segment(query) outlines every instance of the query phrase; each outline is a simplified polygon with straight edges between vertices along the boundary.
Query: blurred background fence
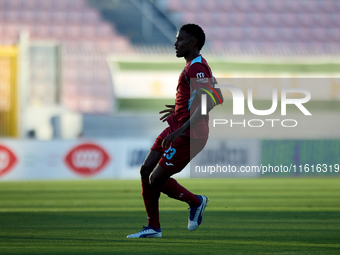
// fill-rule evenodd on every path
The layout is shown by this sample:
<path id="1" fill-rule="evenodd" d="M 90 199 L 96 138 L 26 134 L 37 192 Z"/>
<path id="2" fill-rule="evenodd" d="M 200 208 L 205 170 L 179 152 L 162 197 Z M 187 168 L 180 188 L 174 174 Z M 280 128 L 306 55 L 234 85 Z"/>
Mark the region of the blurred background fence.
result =
<path id="1" fill-rule="evenodd" d="M 62 139 L 127 139 L 126 143 L 131 145 L 130 151 L 133 165 L 139 165 L 145 154 L 149 145 L 135 148 L 129 139 L 148 138 L 151 142 L 164 127 L 164 123 L 159 122 L 157 114 L 166 104 L 173 103 L 178 76 L 184 65 L 184 60 L 175 58 L 173 45 L 178 30 L 184 23 L 197 23 L 205 30 L 207 41 L 202 52 L 209 62 L 216 77 L 284 77 L 288 78 L 307 77 L 339 78 L 340 58 L 340 2 L 336 0 L 241 0 L 214 0 L 210 1 L 192 0 L 57 0 L 0 0 L 0 137 L 3 145 L 11 137 L 19 140 L 36 139 L 35 142 Z M 338 139 L 340 135 L 336 130 L 338 123 L 330 121 L 339 119 L 340 84 L 334 82 L 329 88 L 330 96 L 315 100 L 311 104 L 315 114 L 332 127 L 332 133 L 327 133 L 326 139 Z M 233 138 L 267 139 L 266 134 L 247 130 L 246 134 L 239 130 L 227 130 Z M 324 135 L 316 138 L 305 131 L 293 136 L 283 134 L 276 139 L 325 139 Z M 270 102 L 270 98 L 254 98 L 259 105 Z M 316 120 L 315 128 L 323 129 Z M 4 148 L 2 155 L 11 155 Z M 320 84 L 319 91 L 323 95 L 323 88 Z M 34 164 L 28 160 L 26 166 Z M 53 161 L 53 153 L 48 156 Z M 126 167 L 132 164 L 127 162 Z"/>

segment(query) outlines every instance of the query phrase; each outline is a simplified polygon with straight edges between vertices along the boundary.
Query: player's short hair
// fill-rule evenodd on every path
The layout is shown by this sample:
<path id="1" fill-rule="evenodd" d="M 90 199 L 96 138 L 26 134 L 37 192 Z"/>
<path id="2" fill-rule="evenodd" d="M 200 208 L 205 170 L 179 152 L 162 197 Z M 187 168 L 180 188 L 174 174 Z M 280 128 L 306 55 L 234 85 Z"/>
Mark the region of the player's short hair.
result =
<path id="1" fill-rule="evenodd" d="M 201 50 L 205 43 L 205 34 L 202 28 L 199 26 L 195 24 L 185 24 L 179 29 L 185 31 L 189 34 L 193 36 L 197 39 L 198 49 L 199 50 Z"/>

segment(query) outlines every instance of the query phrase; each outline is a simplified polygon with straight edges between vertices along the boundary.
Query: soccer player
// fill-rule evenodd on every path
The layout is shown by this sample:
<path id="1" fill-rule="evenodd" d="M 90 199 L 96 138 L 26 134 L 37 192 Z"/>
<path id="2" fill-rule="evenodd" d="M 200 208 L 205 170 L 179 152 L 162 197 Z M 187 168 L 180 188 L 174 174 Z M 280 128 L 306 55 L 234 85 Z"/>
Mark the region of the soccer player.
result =
<path id="1" fill-rule="evenodd" d="M 207 141 L 209 132 L 208 121 L 208 115 L 201 115 L 201 94 L 206 92 L 215 85 L 211 81 L 215 81 L 210 68 L 205 59 L 201 56 L 200 52 L 205 42 L 205 34 L 201 27 L 195 24 L 186 24 L 181 27 L 176 36 L 175 48 L 177 57 L 184 57 L 186 64 L 179 78 L 176 95 L 175 105 L 166 105 L 167 109 L 160 112 L 163 116 L 159 119 L 168 122 L 169 126 L 158 136 L 153 145 L 141 168 L 142 195 L 148 218 L 148 226 L 139 232 L 135 234 L 128 235 L 127 238 L 162 237 L 159 219 L 159 203 L 160 191 L 170 197 L 187 203 L 190 207 L 190 212 L 188 226 L 188 230 L 193 231 L 201 224 L 202 216 L 208 201 L 207 197 L 203 195 L 195 195 L 183 187 L 174 179 L 171 176 L 181 171 L 190 161 L 195 156 L 203 149 Z M 207 111 L 210 111 L 214 106 L 214 102 L 208 94 L 207 97 Z"/>

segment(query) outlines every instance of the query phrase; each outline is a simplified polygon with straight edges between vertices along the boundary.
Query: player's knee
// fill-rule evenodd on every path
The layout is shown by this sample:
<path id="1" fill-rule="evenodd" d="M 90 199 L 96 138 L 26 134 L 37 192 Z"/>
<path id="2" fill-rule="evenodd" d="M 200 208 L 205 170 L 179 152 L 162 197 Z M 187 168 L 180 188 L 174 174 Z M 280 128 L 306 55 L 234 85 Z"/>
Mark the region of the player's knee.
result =
<path id="1" fill-rule="evenodd" d="M 150 185 L 153 187 L 157 189 L 159 188 L 158 185 L 159 187 L 158 183 L 159 183 L 157 179 L 154 175 L 150 175 L 149 180 Z"/>
<path id="2" fill-rule="evenodd" d="M 161 177 L 163 176 L 158 176 L 154 174 L 151 174 L 149 178 L 149 182 L 152 187 L 156 189 L 160 190 L 162 186 L 163 186 L 167 179 L 168 178 Z"/>
<path id="3" fill-rule="evenodd" d="M 140 174 L 142 178 L 149 179 L 150 173 L 151 173 L 153 169 L 152 169 L 144 164 L 143 164 L 140 169 Z"/>

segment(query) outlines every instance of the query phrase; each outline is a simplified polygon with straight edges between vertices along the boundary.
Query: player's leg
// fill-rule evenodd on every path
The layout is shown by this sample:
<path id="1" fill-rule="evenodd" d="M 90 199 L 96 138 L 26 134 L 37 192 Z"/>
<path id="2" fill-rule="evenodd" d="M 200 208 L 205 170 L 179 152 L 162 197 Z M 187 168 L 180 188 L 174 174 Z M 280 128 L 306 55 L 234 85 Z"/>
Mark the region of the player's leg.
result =
<path id="1" fill-rule="evenodd" d="M 196 229 L 201 224 L 203 213 L 207 204 L 208 200 L 207 196 L 195 195 L 178 183 L 175 179 L 171 178 L 172 175 L 181 171 L 190 161 L 193 158 L 203 149 L 206 143 L 206 140 L 200 140 L 196 139 L 190 141 L 190 138 L 182 137 L 177 140 L 173 148 L 167 149 L 150 176 L 150 182 L 152 186 L 164 193 L 170 197 L 187 203 L 190 207 L 190 213 L 188 225 L 188 229 L 191 231 Z"/>
<path id="2" fill-rule="evenodd" d="M 148 217 L 148 222 L 149 226 L 141 231 L 135 234 L 127 236 L 128 238 L 151 237 L 161 237 L 162 235 L 160 230 L 159 215 L 159 201 L 160 191 L 151 186 L 149 180 L 150 175 L 158 163 L 158 161 L 162 158 L 164 151 L 161 145 L 162 140 L 171 132 L 170 127 L 168 127 L 162 131 L 162 132 L 156 139 L 152 147 L 141 168 L 142 195 L 145 207 Z"/>
<path id="3" fill-rule="evenodd" d="M 149 181 L 149 177 L 151 173 L 157 164 L 160 158 L 162 157 L 163 153 L 159 151 L 150 150 L 150 151 L 143 164 L 140 169 L 142 190 L 142 195 L 148 219 L 148 227 L 146 227 L 141 231 L 135 234 L 129 235 L 126 237 L 131 238 L 154 237 L 161 237 L 162 235 L 160 228 L 159 215 L 159 203 L 160 191 L 151 186 Z"/>
<path id="4" fill-rule="evenodd" d="M 190 212 L 188 222 L 188 230 L 192 231 L 196 229 L 201 223 L 203 218 L 203 214 L 208 201 L 208 197 L 201 195 L 196 195 L 191 192 L 182 186 L 174 179 L 170 177 L 173 173 L 168 170 L 163 168 L 158 164 L 155 169 L 150 176 L 150 181 L 151 185 L 162 192 L 170 197 L 187 203 L 190 207 Z"/>
<path id="5" fill-rule="evenodd" d="M 167 195 L 172 198 L 187 202 L 190 207 L 196 206 L 200 204 L 200 200 L 192 193 L 179 184 L 176 180 L 170 177 L 175 174 L 183 170 L 185 166 L 189 163 L 191 159 L 199 153 L 204 147 L 206 143 L 206 140 L 191 140 L 189 137 L 181 136 L 174 142 L 173 146 L 170 146 L 163 154 L 155 168 L 152 172 L 150 176 L 150 185 L 159 190 Z M 191 149 L 191 144 L 193 145 Z"/>
<path id="6" fill-rule="evenodd" d="M 150 151 L 145 161 L 141 167 L 140 173 L 141 173 L 142 190 L 142 194 L 144 203 L 148 218 L 148 225 L 155 229 L 160 229 L 159 214 L 159 203 L 160 191 L 151 186 L 149 181 L 150 175 L 153 170 L 162 156 L 163 154 L 162 152 L 150 150 Z"/>
<path id="7" fill-rule="evenodd" d="M 150 176 L 150 183 L 152 187 L 159 190 L 170 197 L 187 203 L 191 207 L 199 205 L 200 201 L 195 194 L 192 193 L 188 190 L 179 184 L 175 179 L 171 178 L 172 175 L 176 173 L 181 171 L 183 169 L 178 169 L 174 172 L 175 171 L 169 171 L 169 169 L 165 169 L 161 166 L 158 163 L 156 167 L 153 171 Z"/>

